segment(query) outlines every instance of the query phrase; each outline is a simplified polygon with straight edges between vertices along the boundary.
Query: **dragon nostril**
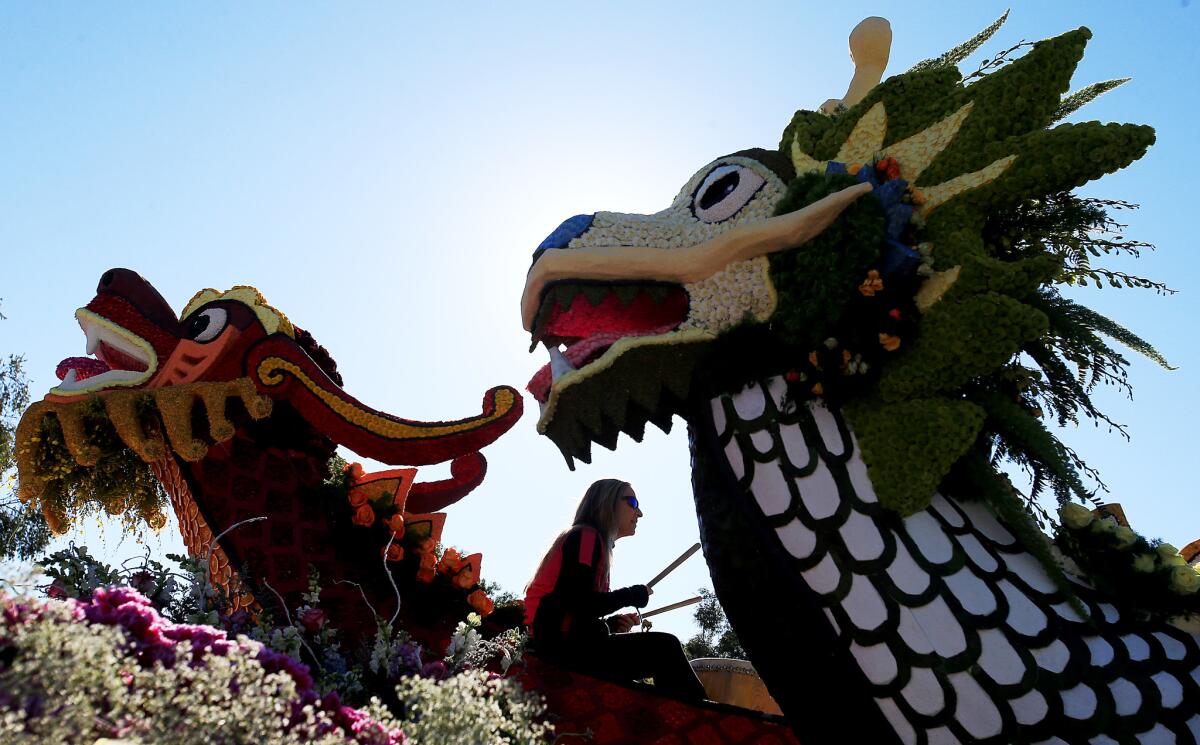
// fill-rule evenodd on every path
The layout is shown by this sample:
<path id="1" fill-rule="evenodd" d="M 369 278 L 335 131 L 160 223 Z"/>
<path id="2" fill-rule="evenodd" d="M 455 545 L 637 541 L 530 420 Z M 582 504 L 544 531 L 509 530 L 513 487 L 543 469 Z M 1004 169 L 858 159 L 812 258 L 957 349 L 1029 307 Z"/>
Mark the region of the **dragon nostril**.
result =
<path id="1" fill-rule="evenodd" d="M 589 230 L 594 220 L 594 214 L 579 214 L 565 220 L 540 243 L 533 255 L 532 263 L 536 263 L 540 257 L 546 250 L 564 248 L 573 240 L 581 236 Z"/>
<path id="2" fill-rule="evenodd" d="M 102 276 L 98 285 L 102 288 L 106 288 L 111 285 L 113 278 L 114 274 L 114 270 L 107 270 Z"/>
<path id="3" fill-rule="evenodd" d="M 566 247 L 570 242 L 584 234 L 591 226 L 594 220 L 594 214 L 580 214 L 566 219 L 538 246 L 538 250 Z"/>

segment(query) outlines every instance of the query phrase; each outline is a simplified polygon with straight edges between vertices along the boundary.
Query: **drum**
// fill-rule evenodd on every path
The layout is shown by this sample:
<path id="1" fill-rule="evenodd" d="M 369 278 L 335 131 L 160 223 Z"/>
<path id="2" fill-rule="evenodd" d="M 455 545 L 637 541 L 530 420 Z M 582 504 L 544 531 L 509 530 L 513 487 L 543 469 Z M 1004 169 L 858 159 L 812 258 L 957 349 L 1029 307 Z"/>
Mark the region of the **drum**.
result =
<path id="1" fill-rule="evenodd" d="M 691 660 L 692 668 L 703 685 L 707 696 L 711 700 L 776 715 L 782 715 L 780 708 L 769 693 L 765 685 L 749 661 L 739 659 L 717 658 L 698 658 Z"/>

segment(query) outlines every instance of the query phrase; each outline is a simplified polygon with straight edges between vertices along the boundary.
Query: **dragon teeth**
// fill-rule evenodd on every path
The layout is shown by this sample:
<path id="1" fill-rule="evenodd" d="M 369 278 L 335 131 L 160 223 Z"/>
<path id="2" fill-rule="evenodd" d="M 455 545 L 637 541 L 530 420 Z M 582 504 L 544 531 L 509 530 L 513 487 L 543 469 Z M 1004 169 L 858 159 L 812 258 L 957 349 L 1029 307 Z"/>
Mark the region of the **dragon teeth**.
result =
<path id="1" fill-rule="evenodd" d="M 100 343 L 100 332 L 98 326 L 94 324 L 85 324 L 86 344 L 85 354 L 89 355 L 93 355 L 98 351 Z"/>
<path id="2" fill-rule="evenodd" d="M 562 376 L 576 369 L 557 347 L 548 347 L 552 377 L 552 381 L 556 381 Z"/>

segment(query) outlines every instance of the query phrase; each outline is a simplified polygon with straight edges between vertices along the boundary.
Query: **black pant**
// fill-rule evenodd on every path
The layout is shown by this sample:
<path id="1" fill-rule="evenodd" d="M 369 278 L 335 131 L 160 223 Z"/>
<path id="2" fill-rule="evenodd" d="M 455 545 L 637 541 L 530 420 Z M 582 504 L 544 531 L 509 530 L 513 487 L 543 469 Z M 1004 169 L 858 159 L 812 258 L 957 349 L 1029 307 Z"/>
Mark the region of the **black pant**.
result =
<path id="1" fill-rule="evenodd" d="M 569 638 L 558 643 L 548 645 L 539 640 L 535 645 L 537 650 L 562 665 L 595 676 L 623 682 L 652 677 L 656 690 L 666 695 L 685 700 L 697 700 L 705 698 L 704 688 L 694 673 L 678 639 L 671 634 L 659 632 L 638 632 L 581 638 Z"/>

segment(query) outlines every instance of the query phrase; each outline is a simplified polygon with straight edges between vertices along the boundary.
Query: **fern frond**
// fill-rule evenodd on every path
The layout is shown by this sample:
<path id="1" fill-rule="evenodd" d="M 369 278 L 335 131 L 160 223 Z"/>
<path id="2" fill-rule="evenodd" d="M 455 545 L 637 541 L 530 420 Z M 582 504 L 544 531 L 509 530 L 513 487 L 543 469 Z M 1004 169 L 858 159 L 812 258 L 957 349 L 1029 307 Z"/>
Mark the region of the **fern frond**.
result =
<path id="1" fill-rule="evenodd" d="M 938 67 L 956 65 L 972 54 L 994 35 L 1006 21 L 1011 11 L 1006 10 L 1004 14 L 986 28 L 968 40 L 958 45 L 936 58 L 927 59 L 917 63 L 906 72 L 911 73 Z"/>
<path id="2" fill-rule="evenodd" d="M 1128 82 L 1132 78 L 1122 78 L 1095 83 L 1065 97 L 1051 119 L 1051 123 L 1060 121 L 1096 98 Z"/>

